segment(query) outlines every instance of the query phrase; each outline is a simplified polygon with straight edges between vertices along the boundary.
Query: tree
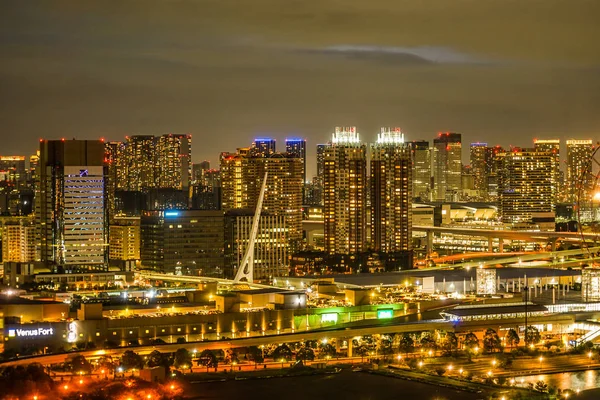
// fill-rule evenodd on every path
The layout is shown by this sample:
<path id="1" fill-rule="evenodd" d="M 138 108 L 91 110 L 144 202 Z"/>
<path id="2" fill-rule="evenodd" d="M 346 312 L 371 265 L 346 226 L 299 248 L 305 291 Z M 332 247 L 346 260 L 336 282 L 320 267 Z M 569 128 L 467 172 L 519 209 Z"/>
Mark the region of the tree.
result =
<path id="1" fill-rule="evenodd" d="M 458 339 L 455 333 L 453 332 L 446 332 L 442 342 L 442 347 L 446 353 L 453 353 L 458 347 Z"/>
<path id="2" fill-rule="evenodd" d="M 539 392 L 544 393 L 548 391 L 548 384 L 543 381 L 544 380 L 540 380 L 534 384 L 534 389 Z"/>
<path id="3" fill-rule="evenodd" d="M 3 398 L 11 398 L 30 399 L 32 393 L 40 393 L 52 395 L 55 385 L 51 377 L 45 372 L 45 368 L 40 363 L 32 363 L 25 366 L 8 367 L 0 368 L 0 387 Z"/>
<path id="4" fill-rule="evenodd" d="M 406 333 L 404 333 L 401 338 L 400 340 L 399 347 L 399 351 L 407 354 L 413 351 L 414 351 L 414 341 L 410 334 Z"/>
<path id="5" fill-rule="evenodd" d="M 393 338 L 391 336 L 387 335 L 380 335 L 380 337 L 377 343 L 377 353 L 386 356 L 394 353 L 392 346 L 393 342 Z"/>
<path id="6" fill-rule="evenodd" d="M 520 342 L 520 339 L 518 334 L 515 329 L 510 328 L 505 337 L 505 340 L 507 344 L 511 347 L 511 350 L 514 346 L 518 346 Z"/>
<path id="7" fill-rule="evenodd" d="M 198 365 L 202 365 L 207 367 L 207 373 L 209 368 L 215 368 L 215 372 L 216 370 L 218 365 L 218 361 L 216 355 L 210 350 L 206 349 L 201 352 L 197 362 L 198 362 Z"/>
<path id="8" fill-rule="evenodd" d="M 186 341 L 185 337 L 179 337 L 176 339 L 176 343 L 179 344 L 185 344 L 186 342 Z"/>
<path id="9" fill-rule="evenodd" d="M 534 344 L 538 343 L 541 339 L 541 336 L 537 328 L 534 326 L 529 325 L 526 329 L 525 337 L 526 341 L 525 339 L 526 344 Z"/>
<path id="10" fill-rule="evenodd" d="M 272 356 L 275 361 L 290 361 L 292 358 L 292 352 L 290 348 L 285 344 L 281 344 L 283 345 L 278 346 L 273 352 Z"/>
<path id="11" fill-rule="evenodd" d="M 436 347 L 437 349 L 437 344 L 431 332 L 423 332 L 422 334 L 419 342 L 422 348 L 427 350 L 431 350 L 435 351 Z"/>
<path id="12" fill-rule="evenodd" d="M 92 368 L 91 364 L 87 361 L 85 357 L 81 355 L 77 355 L 72 359 L 71 364 L 72 370 L 73 372 L 78 374 L 82 372 L 86 374 L 90 373 Z"/>
<path id="13" fill-rule="evenodd" d="M 353 353 L 361 357 L 361 362 L 363 362 L 366 355 L 368 355 L 369 351 L 367 347 L 366 346 L 362 344 L 358 344 L 358 342 L 353 340 Z"/>
<path id="14" fill-rule="evenodd" d="M 297 351 L 296 356 L 296 360 L 306 361 L 310 361 L 314 360 L 315 357 L 313 349 L 312 349 L 308 347 L 302 347 Z"/>
<path id="15" fill-rule="evenodd" d="M 328 343 L 321 343 L 319 347 L 319 354 L 321 358 L 334 357 L 336 354 L 336 349 L 332 344 Z"/>
<path id="16" fill-rule="evenodd" d="M 104 355 L 106 356 L 101 356 L 98 361 L 98 366 L 101 370 L 105 370 L 106 372 L 110 372 L 114 370 L 115 366 L 114 362 L 111 356 L 108 356 Z"/>
<path id="17" fill-rule="evenodd" d="M 173 365 L 174 367 L 179 369 L 184 368 L 184 369 L 190 367 L 192 364 L 192 358 L 190 353 L 187 349 L 183 348 L 181 348 L 176 351 L 174 356 Z"/>
<path id="18" fill-rule="evenodd" d="M 489 328 L 484 332 L 483 343 L 484 349 L 488 352 L 492 352 L 500 349 L 501 341 L 497 333 L 494 329 Z"/>
<path id="19" fill-rule="evenodd" d="M 466 333 L 463 343 L 466 348 L 470 350 L 474 350 L 475 348 L 479 347 L 479 341 L 475 334 L 471 333 L 470 331 L 467 335 Z"/>
<path id="20" fill-rule="evenodd" d="M 165 372 L 168 373 L 170 368 L 171 364 L 170 358 L 166 355 L 162 353 L 157 350 L 153 350 L 148 356 L 146 363 L 147 367 L 157 367 L 161 366 L 165 368 Z"/>
<path id="21" fill-rule="evenodd" d="M 121 358 L 121 367 L 126 370 L 135 369 L 141 369 L 143 366 L 143 361 L 141 357 L 136 353 L 131 350 L 126 350 L 123 354 Z"/>
<path id="22" fill-rule="evenodd" d="M 258 363 L 262 363 L 264 360 L 262 349 L 261 349 L 256 346 L 250 346 L 248 349 L 248 354 L 250 355 L 250 359 L 255 362 L 255 366 Z"/>

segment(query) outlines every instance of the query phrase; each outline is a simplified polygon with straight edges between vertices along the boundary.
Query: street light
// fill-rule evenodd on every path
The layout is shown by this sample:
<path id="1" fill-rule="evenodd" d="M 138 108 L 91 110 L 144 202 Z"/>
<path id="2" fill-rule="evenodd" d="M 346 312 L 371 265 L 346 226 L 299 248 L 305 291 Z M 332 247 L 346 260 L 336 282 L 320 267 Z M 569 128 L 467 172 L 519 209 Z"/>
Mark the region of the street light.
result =
<path id="1" fill-rule="evenodd" d="M 540 367 L 540 373 L 542 369 L 542 364 L 543 358 L 542 356 L 539 357 Z"/>

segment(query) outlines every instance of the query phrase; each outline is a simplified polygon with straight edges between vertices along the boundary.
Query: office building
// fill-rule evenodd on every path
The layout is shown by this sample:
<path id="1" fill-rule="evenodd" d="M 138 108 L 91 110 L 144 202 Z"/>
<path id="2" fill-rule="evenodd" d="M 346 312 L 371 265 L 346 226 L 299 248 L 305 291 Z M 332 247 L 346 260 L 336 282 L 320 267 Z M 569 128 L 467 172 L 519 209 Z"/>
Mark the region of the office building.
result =
<path id="1" fill-rule="evenodd" d="M 336 127 L 332 137 L 331 145 L 326 147 L 324 153 L 324 162 L 323 185 L 325 251 L 331 254 L 354 254 L 364 251 L 366 247 L 367 213 L 367 175 L 366 146 L 360 142 L 359 134 L 354 127 Z"/>
<path id="2" fill-rule="evenodd" d="M 413 170 L 412 173 L 412 192 L 414 197 L 418 197 L 424 200 L 431 200 L 431 179 L 432 175 L 431 168 L 431 152 L 428 141 L 414 141 L 409 143 L 410 149 L 411 149 Z"/>
<path id="3" fill-rule="evenodd" d="M 575 203 L 580 199 L 584 201 L 589 200 L 592 196 L 594 180 L 594 173 L 592 169 L 592 157 L 594 150 L 592 139 L 586 140 L 576 140 L 572 139 L 566 141 L 567 159 L 567 168 L 566 170 L 568 202 Z"/>
<path id="4" fill-rule="evenodd" d="M 32 217 L 5 217 L 0 219 L 0 230 L 2 245 L 2 262 L 31 262 L 35 261 L 35 229 Z"/>
<path id="5" fill-rule="evenodd" d="M 254 270 L 253 275 L 255 281 L 271 282 L 272 278 L 288 275 L 288 232 L 284 215 L 276 215 L 266 211 L 260 217 L 258 231 L 254 247 Z M 228 211 L 225 215 L 225 258 L 226 276 L 233 278 L 242 260 L 248 246 L 255 211 L 251 209 L 237 209 Z"/>
<path id="6" fill-rule="evenodd" d="M 407 252 L 412 249 L 411 219 L 412 197 L 412 173 L 411 150 L 404 141 L 404 136 L 400 129 L 381 128 L 377 138 L 377 142 L 371 146 L 370 184 L 371 208 L 371 240 L 374 250 L 388 253 Z"/>
<path id="7" fill-rule="evenodd" d="M 304 205 L 306 197 L 305 193 L 306 177 L 306 140 L 297 138 L 287 138 L 286 141 L 286 153 L 294 157 L 302 160 L 302 186 L 303 184 L 302 193 L 302 202 Z"/>
<path id="8" fill-rule="evenodd" d="M 433 200 L 442 201 L 452 201 L 461 189 L 461 176 L 462 168 L 461 153 L 462 149 L 461 138 L 461 134 L 448 132 L 440 134 L 434 139 L 433 152 Z"/>
<path id="9" fill-rule="evenodd" d="M 36 234 L 38 259 L 43 262 L 63 267 L 68 270 L 81 269 L 101 269 L 105 268 L 107 225 L 105 197 L 104 156 L 104 143 L 99 140 L 41 140 L 40 145 L 40 156 L 36 187 Z"/>
<path id="10" fill-rule="evenodd" d="M 0 182 L 10 183 L 11 189 L 18 189 L 25 186 L 27 179 L 27 173 L 25 165 L 25 156 L 0 156 Z"/>
<path id="11" fill-rule="evenodd" d="M 477 196 L 479 200 L 485 200 L 488 196 L 488 162 L 487 158 L 489 154 L 487 143 L 478 143 L 471 143 L 470 148 L 470 160 L 471 172 L 473 176 L 473 188 L 478 194 Z"/>
<path id="12" fill-rule="evenodd" d="M 504 152 L 504 149 L 498 145 L 493 147 L 487 147 L 486 152 L 486 164 L 487 186 L 487 201 L 497 201 L 498 197 L 498 186 L 499 182 L 500 160 L 497 155 Z"/>
<path id="13" fill-rule="evenodd" d="M 499 212 L 502 222 L 509 223 L 530 222 L 533 213 L 549 213 L 554 211 L 555 202 L 553 184 L 553 176 L 548 172 L 553 170 L 555 156 L 552 152 L 513 148 L 512 150 L 497 154 L 501 167 L 499 185 Z"/>
<path id="14" fill-rule="evenodd" d="M 117 189 L 127 191 L 142 191 L 156 187 L 156 165 L 158 161 L 155 144 L 156 140 L 154 136 L 150 135 L 137 135 L 135 136 L 127 136 L 124 143 L 123 156 L 117 160 L 118 164 L 118 176 Z"/>
<path id="15" fill-rule="evenodd" d="M 170 274 L 183 275 L 222 276 L 223 272 L 224 222 L 223 213 L 219 211 L 181 210 L 167 210 L 163 211 L 143 211 L 141 218 L 141 244 L 140 255 L 142 268 Z"/>
<path id="16" fill-rule="evenodd" d="M 119 177 L 119 162 L 122 162 L 123 156 L 124 146 L 122 142 L 113 141 L 105 143 L 105 154 L 104 159 L 106 178 L 106 200 L 109 223 L 111 223 L 116 213 L 116 208 L 115 199 Z"/>
<path id="17" fill-rule="evenodd" d="M 132 217 L 116 216 L 111 224 L 109 228 L 109 259 L 123 261 L 136 261 L 140 260 L 140 217 Z"/>

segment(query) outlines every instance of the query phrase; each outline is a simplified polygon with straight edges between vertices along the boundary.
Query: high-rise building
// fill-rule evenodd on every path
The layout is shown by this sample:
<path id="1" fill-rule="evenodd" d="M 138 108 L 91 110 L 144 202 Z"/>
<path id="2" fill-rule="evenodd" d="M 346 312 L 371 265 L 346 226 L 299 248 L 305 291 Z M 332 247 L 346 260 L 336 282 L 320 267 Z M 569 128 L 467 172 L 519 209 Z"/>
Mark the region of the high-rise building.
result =
<path id="1" fill-rule="evenodd" d="M 366 207 L 367 203 L 367 189 L 366 146 L 360 142 L 360 137 L 355 127 L 336 127 L 332 137 L 331 145 L 325 148 L 324 157 L 323 190 L 324 212 L 324 228 L 325 250 L 331 254 L 355 254 L 365 250 L 367 223 Z"/>
<path id="2" fill-rule="evenodd" d="M 306 178 L 306 140 L 298 138 L 286 138 L 286 153 L 294 157 L 302 160 L 302 203 L 304 204 L 306 201 L 306 192 L 305 187 L 307 183 Z"/>
<path id="3" fill-rule="evenodd" d="M 487 147 L 486 162 L 487 188 L 487 201 L 497 201 L 498 197 L 499 171 L 500 171 L 500 159 L 496 156 L 500 153 L 504 153 L 504 149 L 501 146 L 497 145 L 493 147 Z"/>
<path id="4" fill-rule="evenodd" d="M 461 178 L 462 168 L 461 153 L 462 149 L 461 140 L 461 134 L 448 132 L 440 134 L 434 139 L 433 154 L 433 199 L 443 201 L 452 201 L 457 193 L 461 190 Z"/>
<path id="5" fill-rule="evenodd" d="M 187 192 L 189 189 L 191 178 L 191 170 L 192 166 L 191 159 L 191 135 L 183 134 L 166 134 L 157 138 L 157 144 L 156 148 L 157 158 L 157 162 L 156 166 L 157 170 L 156 176 L 157 182 L 157 188 L 164 189 L 166 188 L 179 190 Z"/>
<path id="6" fill-rule="evenodd" d="M 566 141 L 567 155 L 567 168 L 566 172 L 568 201 L 572 203 L 577 202 L 579 199 L 586 200 L 590 198 L 593 187 L 592 155 L 594 150 L 592 139 L 586 140 L 576 140 L 572 139 Z"/>
<path id="7" fill-rule="evenodd" d="M 155 144 L 156 140 L 154 136 L 150 135 L 138 135 L 134 136 L 127 136 L 124 144 L 123 157 L 118 161 L 118 181 L 117 185 L 118 189 L 128 191 L 144 191 L 150 188 L 156 187 L 156 165 L 158 161 Z"/>
<path id="8" fill-rule="evenodd" d="M 254 156 L 260 156 L 265 157 L 271 154 L 276 152 L 276 140 L 271 138 L 255 138 L 255 139 L 251 146 L 250 151 Z"/>
<path id="9" fill-rule="evenodd" d="M 287 153 L 273 153 L 267 156 L 256 155 L 243 149 L 238 149 L 238 153 L 221 153 L 221 159 L 222 210 L 226 211 L 246 208 L 255 209 L 260 192 L 265 172 L 268 172 L 267 187 L 263 203 L 263 210 L 268 211 L 275 215 L 284 215 L 290 244 L 298 243 L 302 238 L 302 191 L 303 167 L 302 160 Z"/>
<path id="10" fill-rule="evenodd" d="M 411 219 L 412 197 L 412 184 L 411 179 L 412 173 L 411 150 L 404 142 L 404 136 L 400 129 L 381 128 L 377 138 L 377 142 L 371 146 L 370 184 L 371 208 L 371 241 L 375 250 L 387 253 L 406 252 L 412 250 L 412 230 Z"/>
<path id="11" fill-rule="evenodd" d="M 288 272 L 287 254 L 289 250 L 285 217 L 281 215 L 275 215 L 267 211 L 260 215 L 258 231 L 254 247 L 254 269 L 253 276 L 255 281 L 268 281 L 275 277 L 287 276 Z M 225 275 L 230 278 L 234 278 L 237 268 L 239 267 L 248 246 L 255 209 L 236 209 L 228 211 L 225 215 Z"/>
<path id="12" fill-rule="evenodd" d="M 552 155 L 551 176 L 552 196 L 555 201 L 560 197 L 563 192 L 563 186 L 562 173 L 560 167 L 560 139 L 534 139 L 534 147 L 535 151 L 547 152 Z"/>
<path id="13" fill-rule="evenodd" d="M 117 162 L 117 189 L 128 191 L 146 191 L 152 189 L 173 189 L 187 192 L 192 178 L 191 149 L 191 135 L 183 134 L 166 134 L 161 136 L 144 135 L 128 136 L 122 147 Z"/>
<path id="14" fill-rule="evenodd" d="M 316 168 L 317 173 L 317 177 L 322 177 L 324 173 L 325 167 L 325 149 L 329 146 L 326 144 L 318 144 L 316 148 L 316 154 L 317 170 Z"/>
<path id="15" fill-rule="evenodd" d="M 38 257 L 41 261 L 61 266 L 68 270 L 79 269 L 104 269 L 106 264 L 106 244 L 107 224 L 105 198 L 104 153 L 104 143 L 99 140 L 41 140 L 40 145 L 40 156 L 36 186 L 36 231 Z"/>
<path id="16" fill-rule="evenodd" d="M 195 184 L 200 184 L 205 185 L 204 180 L 204 175 L 206 171 L 210 170 L 210 162 L 205 160 L 205 161 L 198 163 L 193 163 L 192 166 L 192 183 Z"/>
<path id="17" fill-rule="evenodd" d="M 412 192 L 414 197 L 419 197 L 424 200 L 430 200 L 431 194 L 431 152 L 428 141 L 414 141 L 409 143 L 412 155 L 412 163 L 413 167 L 412 176 Z"/>
<path id="18" fill-rule="evenodd" d="M 179 275 L 223 276 L 224 220 L 223 213 L 219 211 L 177 210 L 166 210 L 164 211 L 143 211 L 141 218 L 141 248 L 140 252 L 142 268 Z"/>
<path id="19" fill-rule="evenodd" d="M 489 153 L 487 143 L 471 143 L 470 148 L 470 161 L 471 171 L 473 175 L 473 185 L 478 194 L 479 199 L 486 199 L 488 196 L 488 179 L 487 158 Z"/>
<path id="20" fill-rule="evenodd" d="M 119 178 L 119 162 L 122 162 L 123 159 L 124 143 L 115 141 L 105 143 L 105 151 L 104 162 L 106 169 L 106 199 L 109 223 L 111 223 L 116 213 L 115 197 Z"/>
<path id="21" fill-rule="evenodd" d="M 501 169 L 499 175 L 499 213 L 503 222 L 508 223 L 530 222 L 533 213 L 548 213 L 554 211 L 555 203 L 553 184 L 553 176 L 547 172 L 552 171 L 555 160 L 555 156 L 552 152 L 513 148 L 512 150 L 497 154 Z"/>

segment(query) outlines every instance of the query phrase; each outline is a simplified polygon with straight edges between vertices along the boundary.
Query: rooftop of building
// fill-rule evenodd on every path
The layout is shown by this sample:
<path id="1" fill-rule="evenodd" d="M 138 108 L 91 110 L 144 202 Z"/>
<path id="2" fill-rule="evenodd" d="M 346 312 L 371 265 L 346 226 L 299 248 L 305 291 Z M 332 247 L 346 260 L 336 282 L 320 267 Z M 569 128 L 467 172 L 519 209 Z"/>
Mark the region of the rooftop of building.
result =
<path id="1" fill-rule="evenodd" d="M 65 304 L 60 302 L 59 302 L 48 299 L 49 300 L 35 299 L 29 299 L 13 295 L 2 294 L 0 297 L 0 305 L 28 305 L 51 304 Z"/>
<path id="2" fill-rule="evenodd" d="M 489 315 L 498 314 L 508 314 L 538 312 L 546 312 L 548 311 L 547 307 L 539 304 L 529 303 L 526 306 L 525 303 L 508 303 L 510 304 L 494 305 L 461 306 L 459 306 L 452 309 L 444 311 L 445 313 L 462 317 L 467 316 Z"/>

